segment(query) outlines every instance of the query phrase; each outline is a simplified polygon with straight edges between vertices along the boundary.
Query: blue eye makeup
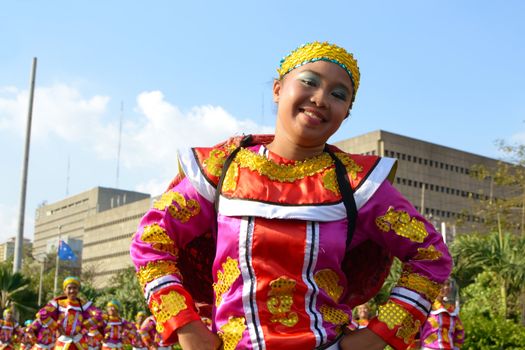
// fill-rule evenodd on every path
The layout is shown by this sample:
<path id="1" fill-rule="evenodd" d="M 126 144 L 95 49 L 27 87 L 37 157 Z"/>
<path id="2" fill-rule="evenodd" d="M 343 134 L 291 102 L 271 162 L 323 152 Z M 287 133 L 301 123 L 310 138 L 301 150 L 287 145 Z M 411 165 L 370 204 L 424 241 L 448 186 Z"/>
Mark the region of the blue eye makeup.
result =
<path id="1" fill-rule="evenodd" d="M 318 86 L 320 83 L 320 79 L 315 73 L 308 71 L 303 71 L 305 72 L 301 72 L 298 76 L 298 79 L 303 83 L 309 86 Z"/>

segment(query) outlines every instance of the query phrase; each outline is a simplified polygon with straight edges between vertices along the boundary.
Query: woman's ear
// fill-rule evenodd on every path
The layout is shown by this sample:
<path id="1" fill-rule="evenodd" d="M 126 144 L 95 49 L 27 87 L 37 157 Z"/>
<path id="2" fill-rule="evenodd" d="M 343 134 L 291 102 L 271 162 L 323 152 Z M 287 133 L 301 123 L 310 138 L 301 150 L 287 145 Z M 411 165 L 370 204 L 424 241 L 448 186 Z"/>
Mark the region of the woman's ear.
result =
<path id="1" fill-rule="evenodd" d="M 275 103 L 278 103 L 279 101 L 280 92 L 281 88 L 282 82 L 281 80 L 275 79 L 273 83 L 273 89 L 272 87 L 273 93 L 273 99 Z"/>

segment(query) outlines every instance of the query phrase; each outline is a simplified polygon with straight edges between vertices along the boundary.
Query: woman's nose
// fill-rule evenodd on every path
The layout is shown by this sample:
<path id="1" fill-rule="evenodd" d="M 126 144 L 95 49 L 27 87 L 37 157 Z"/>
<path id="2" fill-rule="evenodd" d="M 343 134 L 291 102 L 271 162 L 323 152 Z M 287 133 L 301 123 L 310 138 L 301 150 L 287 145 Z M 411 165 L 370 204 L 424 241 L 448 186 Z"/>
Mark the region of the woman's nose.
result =
<path id="1" fill-rule="evenodd" d="M 316 89 L 313 93 L 310 99 L 310 102 L 314 103 L 316 106 L 321 107 L 325 107 L 326 105 L 326 95 L 324 91 L 325 90 L 318 88 L 320 89 Z"/>

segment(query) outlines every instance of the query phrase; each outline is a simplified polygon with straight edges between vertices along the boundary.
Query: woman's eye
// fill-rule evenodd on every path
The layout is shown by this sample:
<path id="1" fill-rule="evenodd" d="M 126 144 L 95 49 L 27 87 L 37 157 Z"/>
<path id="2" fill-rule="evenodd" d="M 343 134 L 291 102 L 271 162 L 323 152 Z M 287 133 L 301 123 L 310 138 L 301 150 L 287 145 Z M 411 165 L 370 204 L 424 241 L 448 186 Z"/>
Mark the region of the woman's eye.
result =
<path id="1" fill-rule="evenodd" d="M 300 80 L 304 83 L 303 84 L 310 86 L 316 86 L 316 81 L 312 79 L 306 79 L 304 78 Z"/>
<path id="2" fill-rule="evenodd" d="M 347 94 L 345 92 L 341 91 L 335 91 L 331 94 L 335 97 L 339 99 L 344 100 L 346 101 L 347 97 Z"/>

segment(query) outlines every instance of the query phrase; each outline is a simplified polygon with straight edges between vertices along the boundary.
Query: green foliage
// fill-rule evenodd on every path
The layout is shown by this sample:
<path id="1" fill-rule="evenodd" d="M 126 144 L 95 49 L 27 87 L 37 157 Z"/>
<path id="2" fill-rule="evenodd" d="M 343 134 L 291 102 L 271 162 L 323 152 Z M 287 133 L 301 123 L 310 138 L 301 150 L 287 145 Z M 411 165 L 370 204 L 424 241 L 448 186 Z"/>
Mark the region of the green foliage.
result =
<path id="1" fill-rule="evenodd" d="M 2 264 L 0 267 L 0 313 L 6 308 L 14 308 L 20 315 L 19 319 L 31 318 L 37 308 L 36 301 L 36 295 L 32 290 L 28 289 L 30 279 L 18 272 L 13 274 L 11 264 Z"/>
<path id="2" fill-rule="evenodd" d="M 525 327 L 522 326 L 510 320 L 506 320 L 501 317 L 488 317 L 486 313 L 478 313 L 472 309 L 467 312 L 466 310 L 461 313 L 461 318 L 465 328 L 465 342 L 462 349 L 467 350 L 482 349 L 486 350 L 515 349 L 525 349 Z"/>
<path id="3" fill-rule="evenodd" d="M 110 287 L 104 289 L 94 301 L 97 306 L 102 309 L 105 309 L 107 302 L 113 299 L 118 300 L 122 306 L 122 310 L 119 310 L 120 315 L 126 319 L 132 321 L 135 317 L 138 311 L 148 311 L 148 309 L 142 291 L 135 274 L 134 268 L 130 267 L 130 268 L 116 275 L 110 282 Z"/>

